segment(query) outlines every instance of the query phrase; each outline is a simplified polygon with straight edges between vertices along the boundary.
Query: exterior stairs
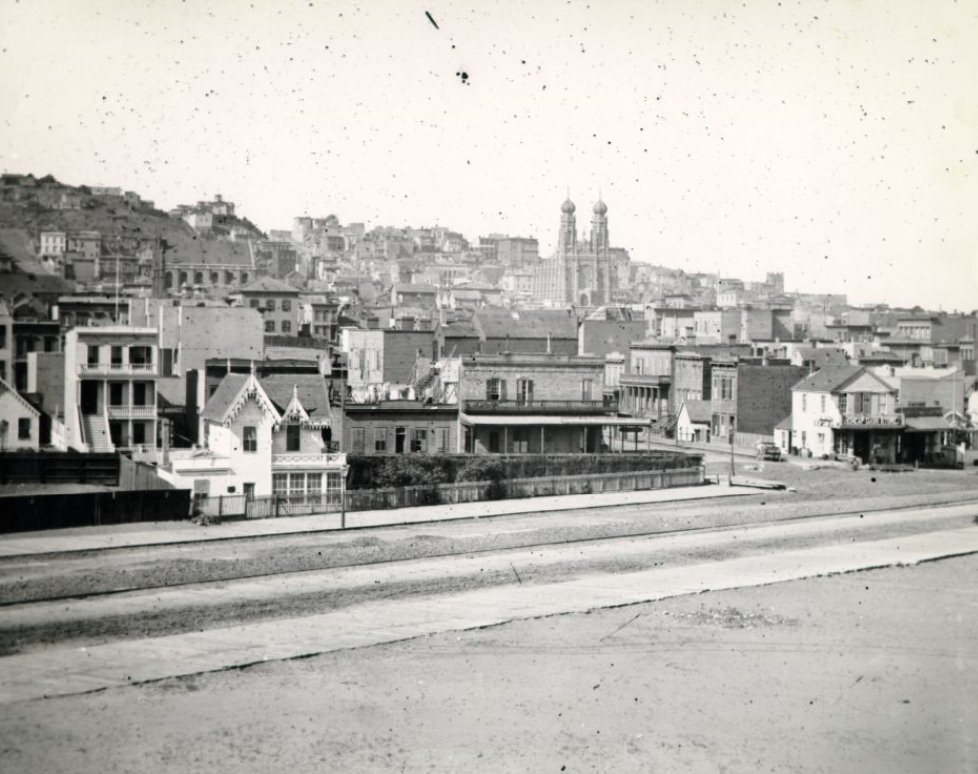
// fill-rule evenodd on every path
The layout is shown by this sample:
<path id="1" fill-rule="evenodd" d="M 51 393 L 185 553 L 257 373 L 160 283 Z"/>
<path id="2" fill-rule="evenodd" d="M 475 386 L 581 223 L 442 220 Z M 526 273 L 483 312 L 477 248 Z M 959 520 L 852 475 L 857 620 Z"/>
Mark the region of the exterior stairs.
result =
<path id="1" fill-rule="evenodd" d="M 82 415 L 82 422 L 85 435 L 84 438 L 90 452 L 112 452 L 114 449 L 108 431 L 107 424 L 103 416 L 96 415 Z"/>

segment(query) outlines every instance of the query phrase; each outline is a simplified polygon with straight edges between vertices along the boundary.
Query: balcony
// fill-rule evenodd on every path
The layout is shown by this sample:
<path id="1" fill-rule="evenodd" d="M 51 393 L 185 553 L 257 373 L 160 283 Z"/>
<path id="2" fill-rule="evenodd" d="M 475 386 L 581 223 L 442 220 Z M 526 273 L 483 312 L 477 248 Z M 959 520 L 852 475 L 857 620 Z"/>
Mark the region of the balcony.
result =
<path id="1" fill-rule="evenodd" d="M 110 419 L 154 419 L 157 415 L 156 407 L 151 405 L 142 406 L 136 405 L 128 406 L 124 405 L 116 406 L 110 405 L 108 408 L 108 415 Z"/>
<path id="2" fill-rule="evenodd" d="M 839 420 L 835 420 L 832 425 L 835 428 L 847 429 L 898 428 L 904 425 L 902 414 L 871 414 L 863 413 L 861 414 L 847 414 Z"/>
<path id="3" fill-rule="evenodd" d="M 617 401 L 583 400 L 538 400 L 531 401 L 509 400 L 464 400 L 464 412 L 471 414 L 489 413 L 500 414 L 595 414 L 616 413 L 618 409 Z"/>
<path id="4" fill-rule="evenodd" d="M 79 365 L 79 373 L 87 375 L 154 375 L 155 371 L 155 363 L 83 363 Z"/>
<path id="5" fill-rule="evenodd" d="M 272 469 L 315 468 L 339 468 L 346 465 L 346 453 L 319 453 L 297 452 L 285 452 L 272 455 Z"/>

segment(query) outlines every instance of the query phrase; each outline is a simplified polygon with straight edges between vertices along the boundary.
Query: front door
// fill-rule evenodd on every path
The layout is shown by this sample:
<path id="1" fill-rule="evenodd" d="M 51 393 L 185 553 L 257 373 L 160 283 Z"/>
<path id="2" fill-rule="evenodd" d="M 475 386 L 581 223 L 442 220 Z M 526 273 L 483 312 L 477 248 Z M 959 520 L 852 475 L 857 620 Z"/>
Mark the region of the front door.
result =
<path id="1" fill-rule="evenodd" d="M 83 381 L 81 384 L 81 398 L 80 400 L 82 413 L 86 415 L 93 415 L 98 413 L 98 383 L 94 381 Z"/>

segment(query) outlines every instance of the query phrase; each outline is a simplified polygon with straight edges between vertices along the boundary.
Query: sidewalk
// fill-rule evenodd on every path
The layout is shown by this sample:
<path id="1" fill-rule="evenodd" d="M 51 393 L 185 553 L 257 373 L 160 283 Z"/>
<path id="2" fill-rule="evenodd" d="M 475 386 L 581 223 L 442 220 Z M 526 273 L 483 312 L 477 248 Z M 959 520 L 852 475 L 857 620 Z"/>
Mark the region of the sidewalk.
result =
<path id="1" fill-rule="evenodd" d="M 0 536 L 0 557 L 185 543 L 336 530 L 342 529 L 339 512 L 321 515 L 227 522 L 216 526 L 203 527 L 184 522 L 162 522 L 17 533 Z M 485 518 L 518 514 L 541 513 L 581 509 L 639 505 L 748 495 L 756 493 L 749 488 L 711 485 L 582 495 L 552 496 L 382 510 L 350 512 L 346 514 L 346 530 L 464 519 Z"/>

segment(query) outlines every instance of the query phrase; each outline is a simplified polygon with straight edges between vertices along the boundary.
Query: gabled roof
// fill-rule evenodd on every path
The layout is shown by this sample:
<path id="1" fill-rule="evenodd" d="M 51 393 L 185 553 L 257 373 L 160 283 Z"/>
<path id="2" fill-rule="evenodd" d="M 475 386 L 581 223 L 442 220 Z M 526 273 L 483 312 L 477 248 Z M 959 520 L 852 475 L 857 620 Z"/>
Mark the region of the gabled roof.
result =
<path id="1" fill-rule="evenodd" d="M 793 386 L 792 390 L 815 392 L 837 392 L 858 377 L 865 375 L 878 382 L 889 390 L 893 389 L 889 384 L 869 370 L 861 366 L 854 365 L 846 366 L 827 366 L 816 371 Z"/>
<path id="2" fill-rule="evenodd" d="M 284 417 L 293 416 L 315 425 L 329 425 L 331 418 L 328 391 L 326 381 L 323 376 L 316 374 L 271 374 L 261 378 L 261 384 L 269 398 Z"/>
<path id="3" fill-rule="evenodd" d="M 577 339 L 577 320 L 573 314 L 565 310 L 519 310 L 481 309 L 474 314 L 472 321 L 485 339 L 502 339 L 508 337 L 515 339 L 545 339 L 549 334 L 552 339 Z"/>
<path id="4" fill-rule="evenodd" d="M 239 374 L 229 373 L 223 378 L 216 391 L 207 402 L 201 414 L 203 419 L 226 425 L 230 423 L 248 399 L 254 399 L 263 410 L 272 417 L 276 423 L 281 420 L 281 416 L 258 381 L 254 374 Z"/>
<path id="5" fill-rule="evenodd" d="M 0 396 L 8 392 L 12 394 L 17 401 L 25 408 L 36 416 L 40 415 L 39 410 L 29 402 L 8 383 L 4 380 L 0 378 Z"/>
<path id="6" fill-rule="evenodd" d="M 709 424 L 711 421 L 712 413 L 710 401 L 702 400 L 685 400 L 683 404 L 691 422 L 701 424 Z"/>
<path id="7" fill-rule="evenodd" d="M 787 430 L 789 431 L 793 429 L 792 415 L 790 414 L 777 423 L 774 427 L 774 429 Z"/>

